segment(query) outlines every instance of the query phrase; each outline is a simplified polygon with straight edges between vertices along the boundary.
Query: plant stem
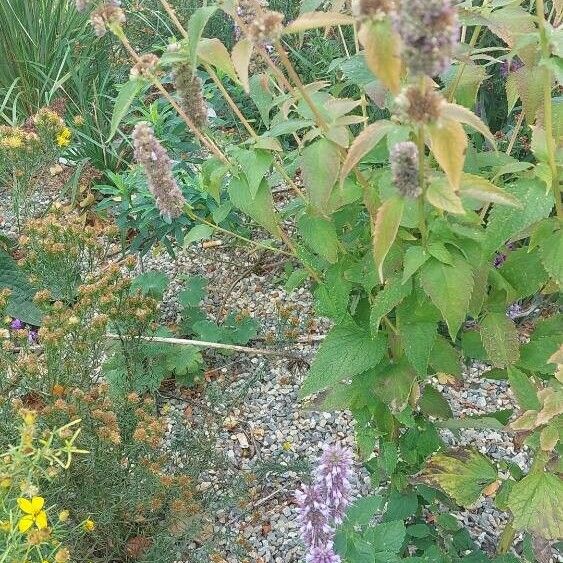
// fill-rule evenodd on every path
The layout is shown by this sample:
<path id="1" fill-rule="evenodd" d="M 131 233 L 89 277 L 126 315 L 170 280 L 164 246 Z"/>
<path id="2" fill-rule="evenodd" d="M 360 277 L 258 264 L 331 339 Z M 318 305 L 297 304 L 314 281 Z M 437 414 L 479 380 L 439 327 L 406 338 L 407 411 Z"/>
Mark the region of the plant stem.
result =
<path id="1" fill-rule="evenodd" d="M 187 32 L 177 17 L 176 13 L 174 9 L 167 0 L 160 0 L 160 2 L 171 19 L 181 33 L 184 37 L 188 37 Z"/>
<path id="2" fill-rule="evenodd" d="M 418 198 L 419 222 L 419 227 L 421 235 L 422 245 L 426 246 L 428 235 L 426 223 L 424 203 L 425 203 L 426 184 L 425 181 L 425 139 L 424 126 L 421 125 L 418 129 L 417 136 L 418 160 L 418 179 L 421 192 Z"/>
<path id="3" fill-rule="evenodd" d="M 559 181 L 557 164 L 555 157 L 556 152 L 555 141 L 553 137 L 552 85 L 553 79 L 551 70 L 545 65 L 547 76 L 543 83 L 544 107 L 544 113 L 543 118 L 546 137 L 547 152 L 548 162 L 551 173 L 551 189 L 554 196 L 557 215 L 560 219 L 563 219 L 563 211 L 561 201 L 560 181 Z M 540 37 L 540 41 L 543 59 L 546 60 L 550 57 L 549 39 L 547 35 L 545 16 L 544 0 L 536 0 L 536 13 L 538 22 Z"/>

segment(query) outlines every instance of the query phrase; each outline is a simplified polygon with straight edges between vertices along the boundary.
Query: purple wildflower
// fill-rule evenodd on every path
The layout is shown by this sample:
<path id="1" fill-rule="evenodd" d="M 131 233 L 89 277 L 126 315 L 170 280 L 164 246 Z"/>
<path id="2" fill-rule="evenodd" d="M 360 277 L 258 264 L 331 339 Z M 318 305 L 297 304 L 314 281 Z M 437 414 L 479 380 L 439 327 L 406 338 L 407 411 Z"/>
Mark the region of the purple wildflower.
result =
<path id="1" fill-rule="evenodd" d="M 38 331 L 34 329 L 32 329 L 29 331 L 28 338 L 28 342 L 30 345 L 37 344 L 38 342 Z"/>
<path id="2" fill-rule="evenodd" d="M 506 316 L 512 320 L 514 320 L 522 316 L 523 310 L 523 308 L 519 303 L 515 302 L 508 307 L 506 312 Z"/>
<path id="3" fill-rule="evenodd" d="M 300 523 L 302 538 L 305 544 L 311 551 L 315 548 L 324 546 L 331 542 L 334 532 L 329 523 L 330 515 L 330 510 L 323 495 L 320 487 L 316 484 L 310 485 L 303 485 L 301 490 L 296 491 L 295 498 L 298 506 L 299 514 L 298 518 Z"/>
<path id="4" fill-rule="evenodd" d="M 350 450 L 334 445 L 326 448 L 321 456 L 319 464 L 315 472 L 315 480 L 319 487 L 323 495 L 330 510 L 330 515 L 336 525 L 342 523 L 346 509 L 351 501 L 351 482 L 353 458 Z"/>
<path id="5" fill-rule="evenodd" d="M 501 63 L 500 68 L 500 73 L 502 78 L 506 79 L 509 75 L 509 74 L 518 70 L 523 66 L 523 62 L 518 58 L 515 58 L 511 60 L 506 60 Z"/>
<path id="6" fill-rule="evenodd" d="M 503 265 L 507 258 L 507 254 L 505 253 L 496 253 L 493 259 L 492 263 L 494 267 L 498 269 L 499 268 Z"/>
<path id="7" fill-rule="evenodd" d="M 24 326 L 24 322 L 19 319 L 16 318 L 12 320 L 9 326 L 11 330 L 19 330 L 24 329 L 25 325 Z"/>
<path id="8" fill-rule="evenodd" d="M 393 183 L 402 196 L 411 198 L 415 198 L 421 195 L 422 191 L 419 181 L 418 162 L 418 147 L 411 141 L 396 143 L 391 150 L 390 158 Z"/>
<path id="9" fill-rule="evenodd" d="M 341 563 L 341 558 L 334 552 L 332 542 L 329 542 L 326 546 L 313 548 L 307 556 L 306 561 L 308 563 Z"/>

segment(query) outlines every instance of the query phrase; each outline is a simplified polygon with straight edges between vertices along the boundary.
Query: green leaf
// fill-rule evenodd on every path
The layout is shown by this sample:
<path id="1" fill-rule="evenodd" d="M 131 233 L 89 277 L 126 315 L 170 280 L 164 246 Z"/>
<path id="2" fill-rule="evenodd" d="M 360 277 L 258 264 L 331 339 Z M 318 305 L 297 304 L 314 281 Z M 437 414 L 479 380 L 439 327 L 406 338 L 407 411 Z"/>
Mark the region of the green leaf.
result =
<path id="1" fill-rule="evenodd" d="M 428 460 L 425 467 L 419 475 L 421 481 L 437 487 L 453 498 L 460 505 L 466 507 L 473 505 L 478 499 L 485 488 L 496 480 L 498 476 L 497 470 L 486 457 L 474 450 L 468 449 L 456 449 L 447 454 L 443 453 L 436 454 Z"/>
<path id="2" fill-rule="evenodd" d="M 298 221 L 298 229 L 305 243 L 314 251 L 323 257 L 329 262 L 333 264 L 337 261 L 339 245 L 338 237 L 334 223 L 328 219 L 307 215 L 302 215 Z"/>
<path id="3" fill-rule="evenodd" d="M 537 389 L 534 384 L 530 381 L 529 377 L 521 371 L 511 366 L 508 370 L 508 377 L 511 390 L 515 397 L 519 407 L 524 411 L 533 410 L 537 411 L 541 410 L 541 405 L 537 395 Z"/>
<path id="4" fill-rule="evenodd" d="M 161 300 L 170 280 L 164 273 L 156 271 L 149 271 L 141 274 L 134 279 L 131 285 L 132 292 L 138 290 L 144 295 L 148 295 L 158 300 Z"/>
<path id="5" fill-rule="evenodd" d="M 514 517 L 513 526 L 516 530 L 524 530 L 547 539 L 558 539 L 563 537 L 563 487 L 563 481 L 559 476 L 542 471 L 529 474 L 513 486 L 508 498 L 507 504 Z"/>
<path id="6" fill-rule="evenodd" d="M 228 190 L 229 195 L 234 206 L 240 209 L 276 237 L 280 237 L 280 230 L 271 192 L 265 180 L 263 180 L 257 192 L 253 195 L 246 179 L 232 178 Z"/>
<path id="7" fill-rule="evenodd" d="M 193 377 L 201 372 L 203 365 L 203 360 L 200 352 L 197 347 L 189 345 L 180 346 L 176 345 L 171 345 L 170 350 L 166 355 L 166 368 L 180 379 L 187 383 L 190 381 L 188 374 L 192 375 L 191 381 L 193 384 Z"/>
<path id="8" fill-rule="evenodd" d="M 379 399 L 389 406 L 392 413 L 400 413 L 407 405 L 413 386 L 416 381 L 416 373 L 405 360 L 400 362 L 383 371 L 376 376 L 373 387 L 373 391 Z"/>
<path id="9" fill-rule="evenodd" d="M 380 442 L 379 455 L 379 462 L 382 468 L 386 473 L 388 475 L 392 475 L 395 471 L 398 461 L 398 452 L 397 445 L 392 442 L 385 442 L 381 440 Z"/>
<path id="10" fill-rule="evenodd" d="M 183 247 L 185 248 L 191 244 L 195 242 L 199 242 L 206 239 L 209 239 L 216 229 L 208 225 L 202 224 L 198 224 L 191 228 L 186 235 L 183 242 Z"/>
<path id="11" fill-rule="evenodd" d="M 519 343 L 518 332 L 513 321 L 507 317 L 505 313 L 501 312 L 489 312 L 481 322 L 481 337 L 489 359 L 494 367 L 504 368 L 517 362 L 519 355 Z"/>
<path id="12" fill-rule="evenodd" d="M 33 298 L 37 290 L 29 284 L 26 277 L 17 264 L 6 252 L 0 249 L 0 289 L 9 288 L 11 292 L 6 311 L 8 315 L 21 320 L 31 325 L 37 326 L 41 325 L 42 313 L 33 302 Z"/>
<path id="13" fill-rule="evenodd" d="M 442 315 L 448 326 L 450 336 L 454 341 L 460 327 L 466 317 L 473 287 L 473 272 L 471 267 L 461 256 L 453 255 L 453 265 L 444 264 L 433 258 L 426 262 L 423 266 L 420 273 L 420 281 L 424 290 L 434 304 L 441 311 Z"/>
<path id="14" fill-rule="evenodd" d="M 117 98 L 115 100 L 111 120 L 110 131 L 106 143 L 110 142 L 114 136 L 121 122 L 127 114 L 132 103 L 147 83 L 141 79 L 131 79 L 120 87 Z"/>
<path id="15" fill-rule="evenodd" d="M 563 289 L 563 230 L 560 229 L 556 231 L 549 237 L 540 243 L 540 258 L 544 268 L 559 285 Z"/>
<path id="16" fill-rule="evenodd" d="M 196 9 L 191 16 L 188 22 L 187 31 L 189 39 L 188 50 L 188 57 L 189 63 L 192 69 L 196 68 L 198 45 L 204 29 L 211 16 L 216 12 L 218 6 L 204 6 Z"/>
<path id="17" fill-rule="evenodd" d="M 437 373 L 443 373 L 451 375 L 457 379 L 461 379 L 461 365 L 459 355 L 455 348 L 451 346 L 447 339 L 440 335 L 439 334 L 436 338 L 429 362 L 431 366 L 435 369 Z"/>
<path id="18" fill-rule="evenodd" d="M 491 182 L 480 176 L 464 173 L 462 175 L 460 187 L 460 195 L 486 202 L 502 204 L 511 206 L 521 208 L 521 203 L 514 195 L 496 186 Z"/>
<path id="19" fill-rule="evenodd" d="M 237 148 L 234 152 L 234 157 L 241 166 L 243 174 L 246 176 L 251 195 L 254 198 L 264 178 L 267 174 L 273 161 L 273 157 L 270 152 L 258 149 L 253 150 Z"/>
<path id="20" fill-rule="evenodd" d="M 548 217 L 554 204 L 552 194 L 546 195 L 541 181 L 533 179 L 522 179 L 505 188 L 521 202 L 522 208 L 518 209 L 511 207 L 494 205 L 490 213 L 486 231 L 485 248 L 491 254 L 499 248 L 508 240 L 539 220 Z"/>
<path id="21" fill-rule="evenodd" d="M 365 536 L 368 541 L 372 544 L 376 553 L 376 558 L 378 552 L 387 552 L 395 554 L 400 551 L 406 536 L 406 529 L 403 521 L 392 521 L 379 524 L 369 529 Z"/>
<path id="22" fill-rule="evenodd" d="M 301 396 L 306 396 L 331 386 L 346 378 L 350 378 L 376 366 L 381 360 L 385 354 L 387 341 L 384 333 L 379 333 L 376 338 L 372 338 L 368 332 L 354 324 L 350 323 L 342 326 L 337 326 L 331 330 L 321 345 L 301 389 Z"/>
<path id="23" fill-rule="evenodd" d="M 427 375 L 427 370 L 430 357 L 437 334 L 437 323 L 431 322 L 408 322 L 408 317 L 404 320 L 404 315 L 399 313 L 397 325 L 401 339 L 401 344 L 406 357 L 419 376 L 423 377 Z"/>
<path id="24" fill-rule="evenodd" d="M 303 151 L 302 164 L 303 180 L 308 192 L 313 207 L 321 213 L 326 211 L 328 202 L 334 186 L 336 182 L 340 168 L 340 152 L 336 144 L 324 138 L 321 138 L 307 146 Z"/>
<path id="25" fill-rule="evenodd" d="M 444 244 L 436 241 L 437 242 L 431 242 L 428 246 L 428 253 L 439 261 L 449 265 L 453 265 L 453 261 L 451 253 L 449 252 Z"/>
<path id="26" fill-rule="evenodd" d="M 502 265 L 499 271 L 500 273 L 516 291 L 516 299 L 527 297 L 536 294 L 544 285 L 548 279 L 548 274 L 542 265 L 538 249 L 530 250 L 530 248 L 523 247 L 509 252 L 506 260 Z"/>
<path id="27" fill-rule="evenodd" d="M 384 282 L 383 269 L 383 262 L 395 240 L 402 216 L 404 207 L 404 200 L 400 197 L 394 197 L 385 201 L 378 209 L 372 227 L 372 237 L 374 261 L 382 284 Z"/>
<path id="28" fill-rule="evenodd" d="M 419 398 L 419 406 L 422 412 L 427 415 L 439 418 L 446 419 L 453 417 L 453 413 L 448 402 L 440 392 L 436 388 L 429 384 L 424 387 L 420 400 Z"/>
<path id="29" fill-rule="evenodd" d="M 202 276 L 191 276 L 186 279 L 184 291 L 183 289 L 179 295 L 179 303 L 184 307 L 197 307 L 204 298 L 206 294 L 207 280 Z"/>
<path id="30" fill-rule="evenodd" d="M 549 358 L 558 350 L 561 343 L 561 336 L 556 336 L 536 337 L 534 334 L 531 341 L 521 346 L 520 360 L 518 363 L 518 367 L 534 372 L 537 372 L 549 375 L 553 374 L 555 370 L 555 365 L 549 362 Z"/>
<path id="31" fill-rule="evenodd" d="M 370 322 L 371 333 L 374 335 L 378 332 L 382 318 L 398 305 L 406 297 L 411 293 L 412 287 L 412 283 L 402 284 L 399 278 L 391 278 L 387 283 L 384 288 L 379 291 L 373 300 L 371 305 Z"/>
<path id="32" fill-rule="evenodd" d="M 430 258 L 430 254 L 425 251 L 421 246 L 410 246 L 405 253 L 403 267 L 403 278 L 402 283 L 404 283 Z"/>
<path id="33" fill-rule="evenodd" d="M 425 196 L 428 202 L 432 204 L 436 208 L 456 214 L 465 214 L 461 199 L 453 188 L 444 176 L 440 176 L 433 179 L 428 186 Z"/>
<path id="34" fill-rule="evenodd" d="M 344 526 L 364 526 L 368 525 L 374 516 L 384 505 L 384 500 L 382 496 L 376 495 L 370 495 L 358 499 L 347 509 L 344 524 Z"/>

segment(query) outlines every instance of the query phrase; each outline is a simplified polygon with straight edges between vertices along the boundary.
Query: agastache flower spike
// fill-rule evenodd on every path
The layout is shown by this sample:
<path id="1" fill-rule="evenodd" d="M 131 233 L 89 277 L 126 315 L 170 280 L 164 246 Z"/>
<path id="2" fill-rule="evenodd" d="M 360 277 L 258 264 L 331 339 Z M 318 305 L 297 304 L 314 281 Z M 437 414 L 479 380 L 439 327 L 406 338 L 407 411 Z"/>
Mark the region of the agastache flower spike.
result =
<path id="1" fill-rule="evenodd" d="M 402 39 L 404 60 L 409 71 L 412 75 L 418 75 L 425 74 L 432 77 L 437 75 L 444 71 L 449 65 L 454 47 L 459 37 L 459 28 L 456 11 L 449 0 L 400 0 L 398 9 L 394 18 L 395 29 Z"/>
<path id="2" fill-rule="evenodd" d="M 94 29 L 95 34 L 99 37 L 103 37 L 106 33 L 107 29 L 110 25 L 122 25 L 126 22 L 125 14 L 120 6 L 120 0 L 108 0 L 90 14 L 90 21 Z"/>
<path id="3" fill-rule="evenodd" d="M 149 189 L 155 198 L 157 206 L 162 216 L 168 220 L 178 218 L 182 213 L 186 201 L 172 173 L 172 163 L 165 149 L 155 137 L 153 130 L 148 123 L 142 122 L 136 125 L 133 133 L 134 155 L 138 163 L 142 165 L 147 177 Z"/>
<path id="4" fill-rule="evenodd" d="M 334 553 L 332 542 L 323 547 L 318 547 L 314 548 L 308 555 L 306 559 L 306 563 L 341 563 L 341 557 Z"/>
<path id="5" fill-rule="evenodd" d="M 196 127 L 200 128 L 205 126 L 207 122 L 207 106 L 204 99 L 202 89 L 202 83 L 199 77 L 193 73 L 190 65 L 186 64 L 182 64 L 175 67 L 174 79 L 176 89 L 180 97 L 183 108 L 190 117 Z"/>
<path id="6" fill-rule="evenodd" d="M 401 195 L 405 197 L 414 198 L 418 197 L 421 193 L 418 175 L 418 148 L 412 141 L 398 143 L 392 148 L 390 156 L 392 176 L 393 183 Z"/>
<path id="7" fill-rule="evenodd" d="M 321 457 L 319 464 L 315 472 L 315 480 L 326 499 L 327 504 L 330 510 L 330 515 L 336 525 L 342 523 L 346 509 L 351 501 L 351 485 L 350 481 L 352 474 L 352 467 L 353 461 L 351 451 L 343 448 L 337 445 L 326 447 Z"/>
<path id="8" fill-rule="evenodd" d="M 316 547 L 325 545 L 333 539 L 334 531 L 329 523 L 330 514 L 330 510 L 323 495 L 320 487 L 316 484 L 303 485 L 301 489 L 295 492 L 295 497 L 298 507 L 298 518 L 300 525 L 302 539 L 306 546 L 311 550 Z"/>

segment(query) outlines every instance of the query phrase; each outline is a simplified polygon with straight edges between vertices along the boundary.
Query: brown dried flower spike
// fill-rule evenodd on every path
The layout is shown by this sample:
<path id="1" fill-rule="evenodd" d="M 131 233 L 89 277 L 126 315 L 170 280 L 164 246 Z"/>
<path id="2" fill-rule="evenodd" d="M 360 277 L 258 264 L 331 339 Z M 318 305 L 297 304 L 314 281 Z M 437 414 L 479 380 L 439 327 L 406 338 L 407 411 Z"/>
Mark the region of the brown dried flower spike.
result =
<path id="1" fill-rule="evenodd" d="M 412 85 L 405 88 L 399 95 L 396 100 L 401 118 L 412 123 L 425 125 L 433 123 L 439 119 L 442 107 L 445 101 L 442 95 L 430 86 L 428 86 L 423 90 L 417 86 Z"/>
<path id="2" fill-rule="evenodd" d="M 284 15 L 278 12 L 269 10 L 264 10 L 257 13 L 255 18 L 251 21 L 247 28 L 247 35 L 254 44 L 265 45 L 274 43 L 280 38 L 283 31 L 283 23 Z"/>
<path id="3" fill-rule="evenodd" d="M 352 14 L 358 18 L 373 18 L 378 19 L 382 18 L 387 14 L 391 12 L 393 8 L 393 0 L 352 0 L 351 6 Z"/>
<path id="4" fill-rule="evenodd" d="M 126 19 L 125 14 L 120 6 L 120 0 L 108 0 L 90 14 L 90 21 L 94 29 L 95 34 L 99 37 L 103 37 L 106 33 L 108 27 L 112 25 L 121 25 L 125 23 Z"/>
<path id="5" fill-rule="evenodd" d="M 176 67 L 174 77 L 176 89 L 180 97 L 183 108 L 198 129 L 205 126 L 207 121 L 207 108 L 202 91 L 202 83 L 198 76 L 193 73 L 190 65 L 186 64 L 181 64 Z"/>
<path id="6" fill-rule="evenodd" d="M 131 78 L 135 78 L 140 77 L 146 78 L 152 75 L 154 75 L 156 70 L 159 63 L 159 58 L 155 55 L 151 53 L 140 56 L 138 62 L 131 68 L 130 75 Z"/>

